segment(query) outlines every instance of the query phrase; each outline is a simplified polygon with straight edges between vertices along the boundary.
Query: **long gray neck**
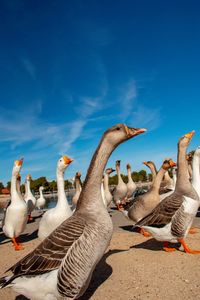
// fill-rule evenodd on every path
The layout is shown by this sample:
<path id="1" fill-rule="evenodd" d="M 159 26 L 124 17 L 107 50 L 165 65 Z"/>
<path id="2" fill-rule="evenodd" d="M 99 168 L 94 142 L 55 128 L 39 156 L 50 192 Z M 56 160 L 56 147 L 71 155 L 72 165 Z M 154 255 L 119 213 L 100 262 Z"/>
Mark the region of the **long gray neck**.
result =
<path id="1" fill-rule="evenodd" d="M 123 182 L 120 171 L 120 165 L 116 165 L 116 171 L 118 178 L 118 183 Z"/>
<path id="2" fill-rule="evenodd" d="M 81 189 L 81 185 L 80 180 L 77 176 L 77 178 L 75 178 L 75 184 L 76 192 L 79 192 Z"/>
<path id="3" fill-rule="evenodd" d="M 132 179 L 131 172 L 131 168 L 127 168 L 128 182 L 132 182 L 133 180 Z"/>
<path id="4" fill-rule="evenodd" d="M 156 178 L 157 172 L 155 165 L 152 163 L 148 165 L 150 166 L 149 167 L 151 171 L 152 175 L 152 181 L 154 182 Z"/>
<path id="5" fill-rule="evenodd" d="M 161 183 L 161 182 L 166 171 L 163 167 L 161 167 L 155 178 L 154 183 L 153 181 L 152 187 L 151 189 L 155 191 L 159 191 L 159 190 Z"/>
<path id="6" fill-rule="evenodd" d="M 188 165 L 186 158 L 186 152 L 187 146 L 183 146 L 179 144 L 178 147 L 177 166 L 177 177 L 176 190 L 187 191 L 189 190 L 187 189 L 191 187 L 191 184 L 189 180 Z"/>
<path id="7" fill-rule="evenodd" d="M 77 206 L 77 210 L 87 210 L 100 211 L 100 209 L 106 211 L 101 194 L 101 188 L 103 172 L 106 165 L 108 159 L 115 147 L 108 142 L 107 142 L 105 138 L 103 142 L 103 138 L 100 144 L 95 153 L 90 164 L 85 181 L 83 187 L 82 192 L 81 192 Z"/>
<path id="8" fill-rule="evenodd" d="M 193 169 L 190 162 L 188 162 L 188 170 L 190 178 L 194 177 L 193 176 Z"/>

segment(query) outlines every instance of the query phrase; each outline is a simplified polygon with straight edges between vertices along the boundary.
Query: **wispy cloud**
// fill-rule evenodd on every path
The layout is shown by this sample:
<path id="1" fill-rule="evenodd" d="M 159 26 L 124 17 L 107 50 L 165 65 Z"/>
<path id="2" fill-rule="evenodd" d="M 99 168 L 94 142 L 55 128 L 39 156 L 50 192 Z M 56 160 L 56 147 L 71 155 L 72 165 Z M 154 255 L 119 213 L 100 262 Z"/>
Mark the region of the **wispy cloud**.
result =
<path id="1" fill-rule="evenodd" d="M 22 58 L 21 61 L 25 69 L 31 77 L 35 80 L 36 78 L 36 69 L 33 63 L 27 58 Z"/>
<path id="2" fill-rule="evenodd" d="M 121 102 L 122 111 L 120 115 L 121 119 L 124 121 L 129 117 L 132 111 L 137 95 L 136 89 L 136 85 L 135 80 L 131 79 L 130 79 L 124 86 L 121 90 L 120 102 Z"/>

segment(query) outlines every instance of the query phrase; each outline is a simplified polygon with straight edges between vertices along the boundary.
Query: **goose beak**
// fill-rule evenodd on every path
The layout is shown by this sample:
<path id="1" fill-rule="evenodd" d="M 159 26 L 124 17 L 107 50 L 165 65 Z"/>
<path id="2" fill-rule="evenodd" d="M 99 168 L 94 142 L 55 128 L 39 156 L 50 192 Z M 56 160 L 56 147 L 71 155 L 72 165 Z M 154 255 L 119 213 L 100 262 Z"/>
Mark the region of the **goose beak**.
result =
<path id="1" fill-rule="evenodd" d="M 17 166 L 21 166 L 23 163 L 23 158 L 21 159 L 16 161 Z"/>
<path id="2" fill-rule="evenodd" d="M 145 128 L 132 128 L 125 125 L 124 126 L 125 130 L 128 137 L 130 137 L 130 138 L 138 135 L 147 131 Z"/>
<path id="3" fill-rule="evenodd" d="M 143 164 L 147 166 L 148 165 L 146 161 L 144 161 Z"/>
<path id="4" fill-rule="evenodd" d="M 173 160 L 169 160 L 171 161 L 169 162 L 171 167 L 175 167 L 176 165 L 176 164 Z"/>
<path id="5" fill-rule="evenodd" d="M 185 134 L 185 138 L 186 137 L 190 139 L 191 139 L 195 133 L 194 129 L 193 131 L 189 132 L 190 133 Z"/>
<path id="6" fill-rule="evenodd" d="M 64 163 L 67 165 L 69 165 L 72 161 L 73 163 L 73 159 L 66 156 L 63 156 Z"/>
<path id="7" fill-rule="evenodd" d="M 79 172 L 77 172 L 77 176 L 80 177 L 81 177 L 81 173 Z"/>

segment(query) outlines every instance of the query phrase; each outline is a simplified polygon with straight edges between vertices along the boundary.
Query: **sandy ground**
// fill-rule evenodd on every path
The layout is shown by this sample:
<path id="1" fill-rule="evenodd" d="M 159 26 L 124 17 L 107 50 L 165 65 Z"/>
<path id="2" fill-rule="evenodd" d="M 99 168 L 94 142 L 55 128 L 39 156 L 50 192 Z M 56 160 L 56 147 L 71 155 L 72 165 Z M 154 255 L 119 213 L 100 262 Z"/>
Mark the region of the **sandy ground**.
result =
<path id="1" fill-rule="evenodd" d="M 111 214 L 114 225 L 114 232 L 112 240 L 108 249 L 101 261 L 94 271 L 92 280 L 89 287 L 82 300 L 91 299 L 96 300 L 125 299 L 129 300 L 142 299 L 177 299 L 175 300 L 186 298 L 187 300 L 200 299 L 200 255 L 190 255 L 183 252 L 181 247 L 179 251 L 167 253 L 162 250 L 162 244 L 151 238 L 146 238 L 133 231 L 131 224 L 121 213 L 115 210 L 111 210 Z M 37 232 L 39 217 L 36 217 L 34 222 L 27 225 L 26 231 L 21 237 L 25 247 L 24 251 L 15 252 L 10 242 L 4 236 L 0 231 L 0 260 L 1 276 L 5 270 L 11 266 L 38 245 Z M 190 247 L 196 249 L 200 249 L 200 218 L 196 218 L 194 224 L 199 228 L 197 234 L 189 235 L 186 240 Z M 17 296 L 11 289 L 3 289 L 0 292 L 0 300 L 27 299 L 21 295 Z"/>

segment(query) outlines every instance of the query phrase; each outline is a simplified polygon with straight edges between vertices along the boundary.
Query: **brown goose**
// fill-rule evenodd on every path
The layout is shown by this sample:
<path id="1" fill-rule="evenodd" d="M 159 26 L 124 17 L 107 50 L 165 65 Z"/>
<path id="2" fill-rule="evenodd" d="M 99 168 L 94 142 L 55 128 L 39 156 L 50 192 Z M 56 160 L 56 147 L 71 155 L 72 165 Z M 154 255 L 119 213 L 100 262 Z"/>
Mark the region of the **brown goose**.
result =
<path id="1" fill-rule="evenodd" d="M 192 163 L 194 151 L 189 152 L 186 156 L 186 158 L 188 162 L 188 170 L 190 178 L 191 180 L 192 178 L 192 174 L 193 172 L 192 167 Z"/>
<path id="2" fill-rule="evenodd" d="M 155 165 L 154 162 L 150 161 L 144 161 L 143 164 L 147 166 L 151 170 L 152 176 L 152 181 L 153 183 L 155 179 L 157 174 L 157 170 Z"/>
<path id="3" fill-rule="evenodd" d="M 80 172 L 76 172 L 75 179 L 75 187 L 76 191 L 72 199 L 72 202 L 74 206 L 76 206 L 82 189 L 81 177 L 81 173 Z"/>
<path id="4" fill-rule="evenodd" d="M 131 165 L 129 164 L 128 163 L 126 167 L 127 167 L 128 180 L 127 187 L 127 192 L 126 197 L 128 201 L 132 198 L 133 194 L 135 191 L 137 187 L 135 183 L 132 178 L 131 173 Z"/>
<path id="5" fill-rule="evenodd" d="M 154 238 L 160 241 L 164 241 L 164 250 L 169 251 L 173 251 L 177 249 L 168 247 L 168 242 L 173 242 L 175 243 L 180 242 L 187 253 L 191 253 L 195 254 L 200 252 L 199 250 L 193 250 L 188 247 L 185 242 L 184 239 L 189 231 L 191 225 L 194 217 L 199 205 L 199 197 L 197 193 L 191 183 L 189 179 L 188 168 L 186 157 L 186 150 L 195 131 L 193 131 L 185 135 L 179 140 L 178 147 L 178 167 L 176 187 L 174 193 L 170 196 L 166 198 L 147 216 L 135 224 L 141 227 L 151 233 Z"/>
<path id="6" fill-rule="evenodd" d="M 146 131 L 145 129 L 131 128 L 123 124 L 119 124 L 109 129 L 105 132 L 93 157 L 89 167 L 82 191 L 80 195 L 76 210 L 72 216 L 65 221 L 33 251 L 9 269 L 14 274 L 1 279 L 0 282 L 2 287 L 9 285 L 16 291 L 24 295 L 30 299 L 44 300 L 55 299 L 77 299 L 84 293 L 87 288 L 91 278 L 94 268 L 103 255 L 111 239 L 113 228 L 112 222 L 106 208 L 103 203 L 101 195 L 101 186 L 103 171 L 109 157 L 113 151 L 120 143 Z"/>
<path id="7" fill-rule="evenodd" d="M 128 213 L 128 217 L 135 223 L 146 216 L 147 215 L 153 210 L 160 201 L 160 199 L 159 190 L 162 179 L 166 171 L 170 168 L 176 165 L 173 161 L 172 159 L 168 158 L 169 159 L 165 159 L 158 173 L 157 174 L 152 186 L 149 191 L 142 195 L 137 197 L 134 202 L 132 206 L 129 208 Z"/>
<path id="8" fill-rule="evenodd" d="M 119 210 L 123 209 L 123 207 L 122 205 L 125 200 L 127 192 L 127 186 L 124 182 L 121 176 L 120 169 L 120 165 L 121 161 L 119 160 L 117 160 L 116 163 L 116 170 L 118 178 L 118 183 L 113 192 L 113 198 L 116 205 Z"/>

